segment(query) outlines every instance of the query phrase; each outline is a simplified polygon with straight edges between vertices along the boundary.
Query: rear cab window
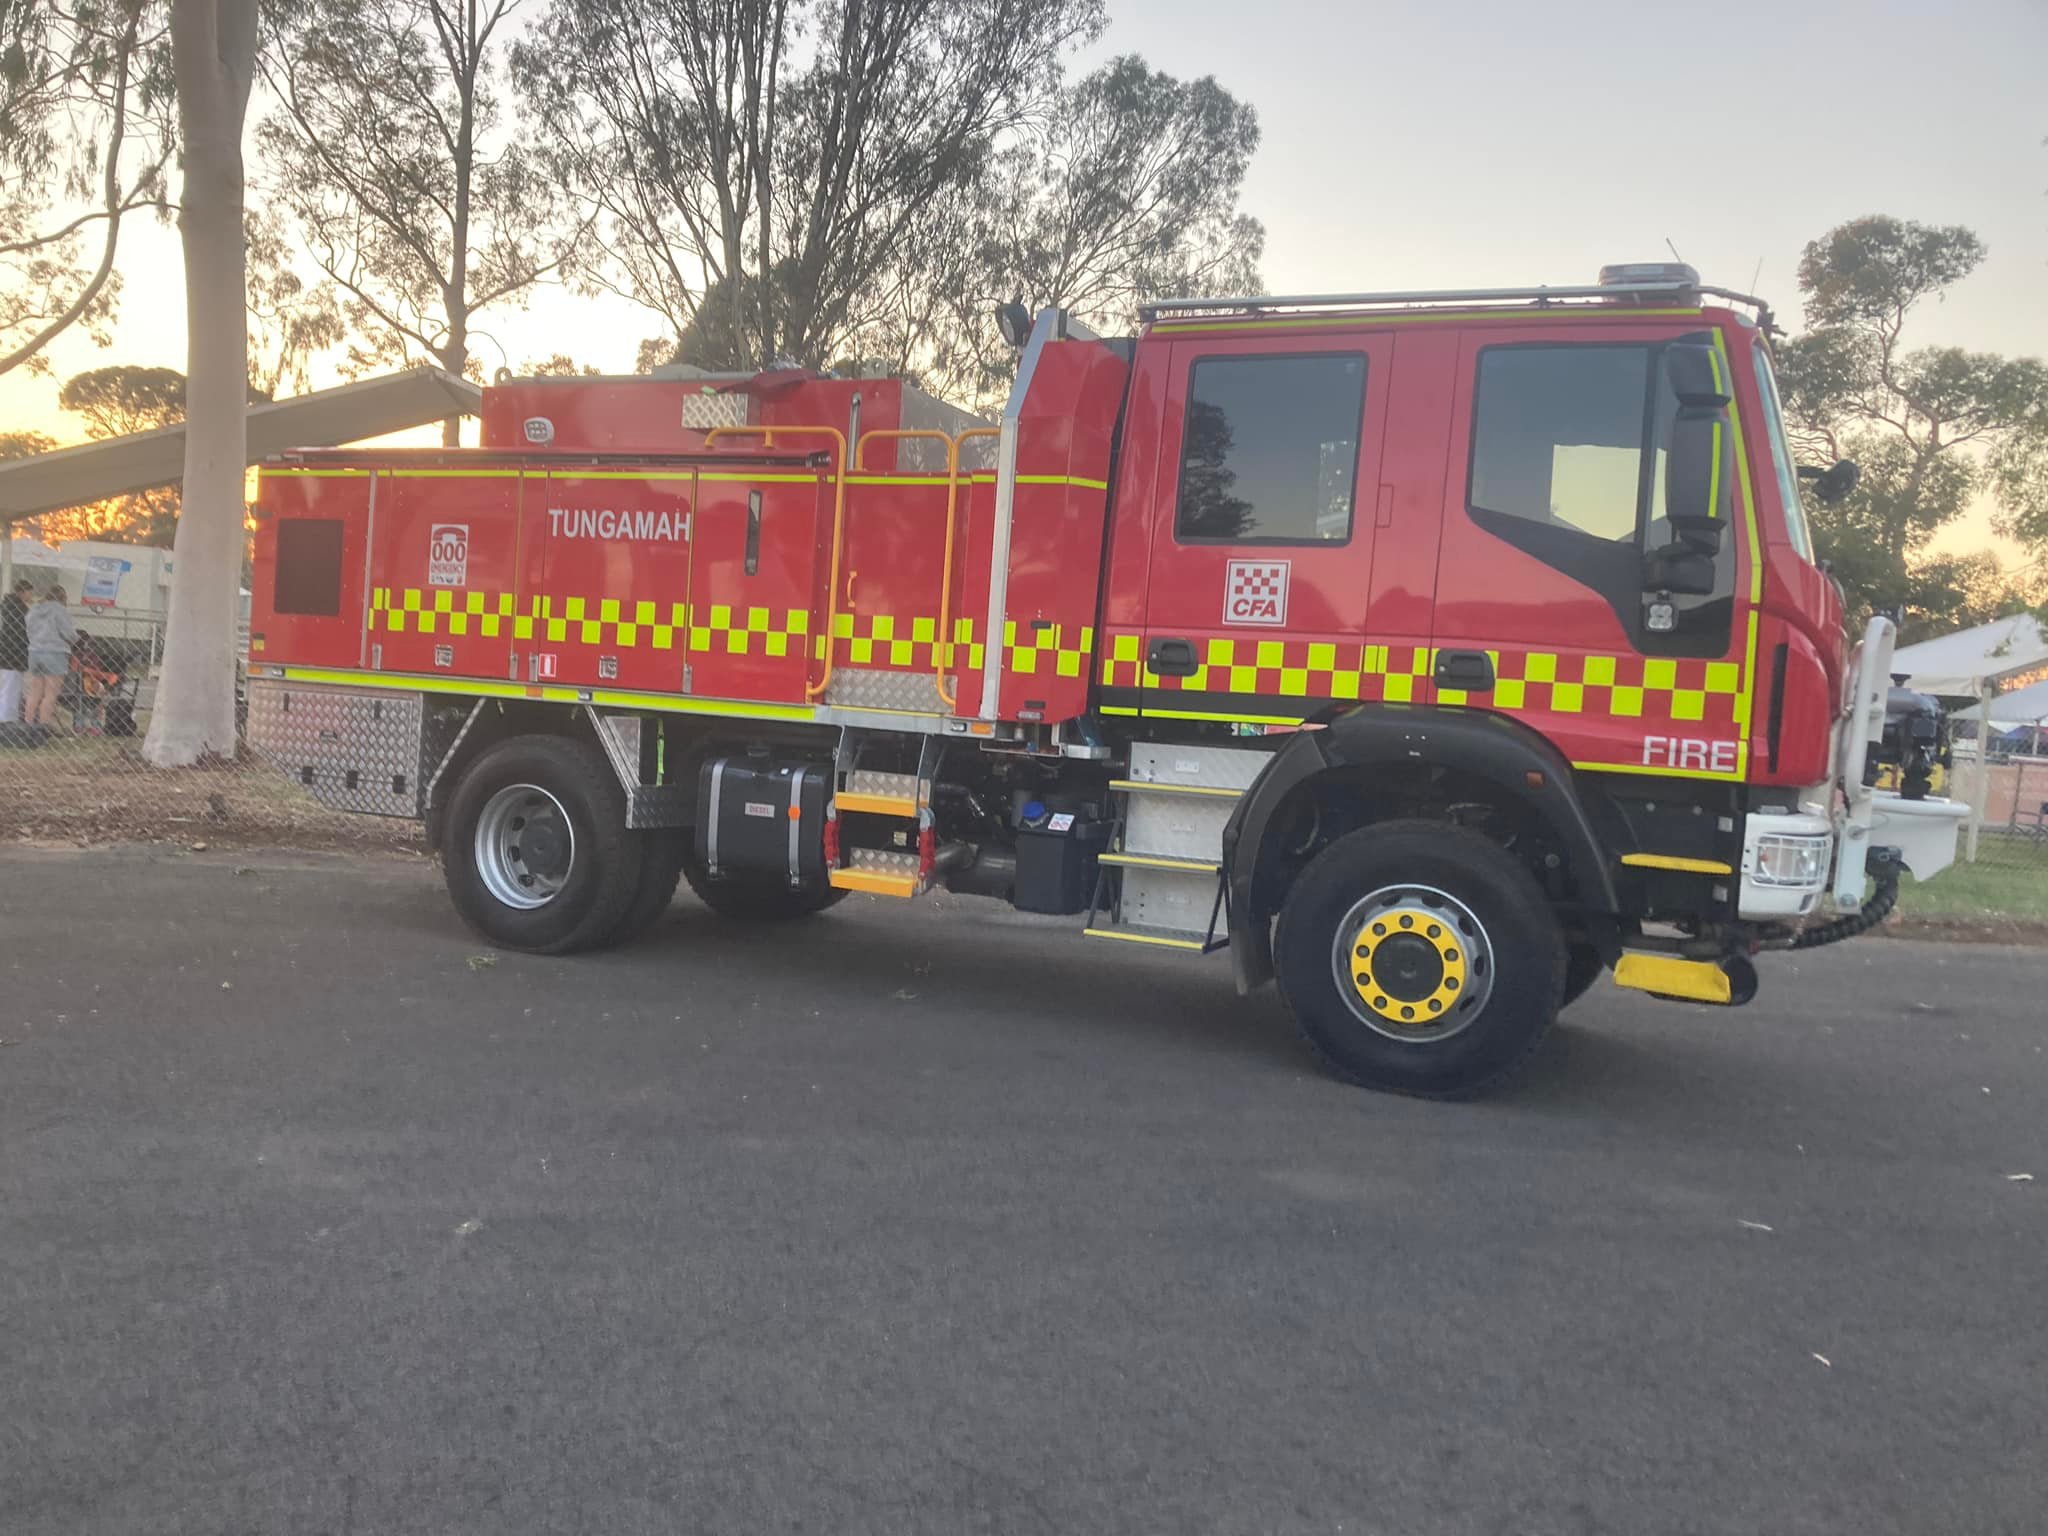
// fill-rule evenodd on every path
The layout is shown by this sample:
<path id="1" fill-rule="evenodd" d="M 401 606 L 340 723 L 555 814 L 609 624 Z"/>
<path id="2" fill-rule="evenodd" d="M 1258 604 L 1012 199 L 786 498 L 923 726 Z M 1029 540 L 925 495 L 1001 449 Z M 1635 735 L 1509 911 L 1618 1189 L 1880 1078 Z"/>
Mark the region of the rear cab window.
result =
<path id="1" fill-rule="evenodd" d="M 1350 540 L 1367 368 L 1366 356 L 1354 353 L 1319 353 L 1288 356 L 1208 357 L 1191 367 L 1176 503 L 1175 538 L 1179 543 L 1340 544 Z"/>

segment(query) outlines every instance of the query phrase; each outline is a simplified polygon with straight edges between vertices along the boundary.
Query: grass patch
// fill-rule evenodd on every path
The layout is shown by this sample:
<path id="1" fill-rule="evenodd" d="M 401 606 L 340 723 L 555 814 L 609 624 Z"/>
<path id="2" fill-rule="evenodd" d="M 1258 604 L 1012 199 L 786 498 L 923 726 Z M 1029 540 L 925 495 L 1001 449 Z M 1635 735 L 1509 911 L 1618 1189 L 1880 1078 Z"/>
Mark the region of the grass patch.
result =
<path id="1" fill-rule="evenodd" d="M 1902 885 L 1898 909 L 1909 917 L 1959 917 L 2000 916 L 2048 922 L 2048 845 L 2003 847 L 1986 838 L 1980 846 L 1980 860 L 1975 863 L 1958 862 L 1924 885 L 1908 877 Z"/>

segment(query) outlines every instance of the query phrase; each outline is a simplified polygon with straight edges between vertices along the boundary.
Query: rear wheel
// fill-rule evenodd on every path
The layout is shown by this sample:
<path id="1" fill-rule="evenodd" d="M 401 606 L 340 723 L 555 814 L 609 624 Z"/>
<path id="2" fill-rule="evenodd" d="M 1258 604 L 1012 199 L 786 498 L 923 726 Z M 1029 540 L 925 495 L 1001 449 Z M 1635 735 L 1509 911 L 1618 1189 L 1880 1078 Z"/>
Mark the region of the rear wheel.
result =
<path id="1" fill-rule="evenodd" d="M 642 852 L 640 879 L 631 903 L 614 937 L 614 942 L 628 942 L 652 928 L 667 911 L 673 900 L 681 878 L 683 863 L 691 833 L 684 828 L 665 828 L 634 834 L 640 839 Z"/>
<path id="2" fill-rule="evenodd" d="M 739 921 L 772 922 L 812 915 L 837 903 L 849 893 L 825 884 L 792 888 L 784 882 L 767 876 L 711 876 L 691 838 L 683 855 L 682 872 L 696 896 L 720 916 Z"/>
<path id="3" fill-rule="evenodd" d="M 641 842 L 625 826 L 625 798 L 607 761 L 589 744 L 563 737 L 523 736 L 494 745 L 467 770 L 450 797 L 443 846 L 444 877 L 458 913 L 485 938 L 504 947 L 546 954 L 568 953 L 608 943 L 620 929 L 639 887 L 642 862 Z"/>
<path id="4" fill-rule="evenodd" d="M 1276 936 L 1275 959 L 1280 986 L 1308 1042 L 1334 1074 L 1365 1086 L 1428 1097 L 1460 1097 L 1480 1092 L 1505 1078 L 1531 1054 L 1555 1017 L 1565 985 L 1566 947 L 1554 914 L 1535 880 L 1509 853 L 1472 831 L 1438 822 L 1400 821 L 1367 828 L 1336 841 L 1308 866 L 1286 899 Z"/>

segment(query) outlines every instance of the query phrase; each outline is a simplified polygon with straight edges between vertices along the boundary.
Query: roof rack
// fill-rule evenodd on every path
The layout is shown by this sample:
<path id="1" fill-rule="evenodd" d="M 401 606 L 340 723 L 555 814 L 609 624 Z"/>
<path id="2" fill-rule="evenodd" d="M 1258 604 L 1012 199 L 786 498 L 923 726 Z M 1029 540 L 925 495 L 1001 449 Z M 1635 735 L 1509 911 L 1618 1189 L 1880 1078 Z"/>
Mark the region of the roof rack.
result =
<path id="1" fill-rule="evenodd" d="M 1624 300 L 1639 303 L 1682 299 L 1693 302 L 1706 295 L 1755 307 L 1766 327 L 1770 322 L 1770 306 L 1760 298 L 1713 286 L 1660 281 L 1587 285 L 1458 290 L 1428 290 L 1341 294 L 1165 299 L 1140 304 L 1139 314 L 1142 321 L 1201 312 L 1229 311 L 1262 313 L 1280 309 L 1353 309 L 1377 306 L 1410 306 L 1440 304 L 1546 304 L 1559 300 Z"/>

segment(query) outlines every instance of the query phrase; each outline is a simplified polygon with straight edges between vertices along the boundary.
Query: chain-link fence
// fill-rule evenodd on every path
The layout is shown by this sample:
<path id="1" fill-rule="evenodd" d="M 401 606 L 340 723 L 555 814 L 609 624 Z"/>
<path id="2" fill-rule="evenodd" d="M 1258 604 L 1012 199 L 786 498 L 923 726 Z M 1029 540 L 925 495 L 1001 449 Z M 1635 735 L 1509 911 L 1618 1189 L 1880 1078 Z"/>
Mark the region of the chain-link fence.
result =
<path id="1" fill-rule="evenodd" d="M 185 770 L 153 769 L 142 757 L 162 654 L 162 614 L 80 609 L 74 616 L 79 635 L 62 674 L 46 674 L 40 683 L 16 668 L 0 672 L 0 841 L 150 841 L 306 848 L 402 848 L 423 846 L 414 823 L 343 815 L 319 805 L 295 782 L 242 745 L 232 758 Z M 238 721 L 246 722 L 241 680 L 237 677 Z"/>

